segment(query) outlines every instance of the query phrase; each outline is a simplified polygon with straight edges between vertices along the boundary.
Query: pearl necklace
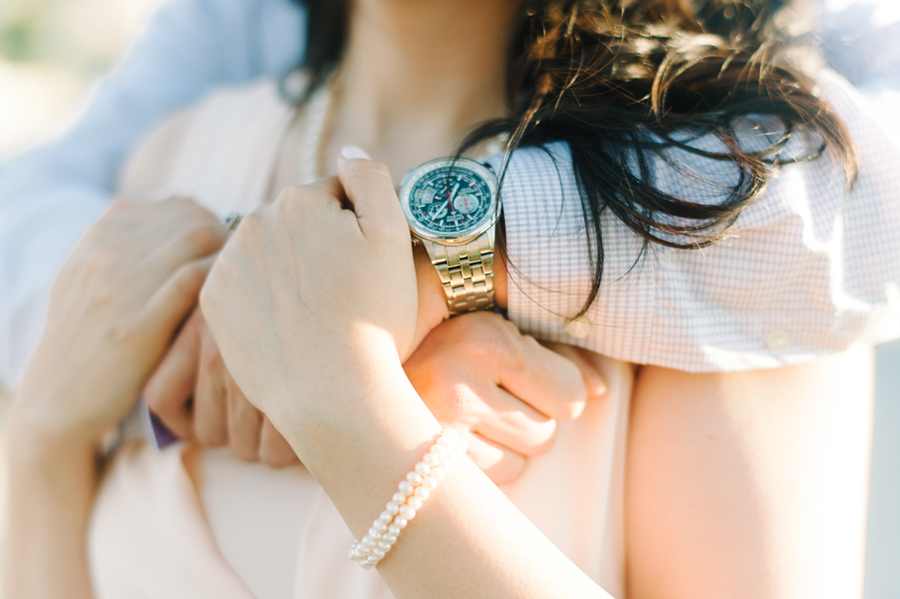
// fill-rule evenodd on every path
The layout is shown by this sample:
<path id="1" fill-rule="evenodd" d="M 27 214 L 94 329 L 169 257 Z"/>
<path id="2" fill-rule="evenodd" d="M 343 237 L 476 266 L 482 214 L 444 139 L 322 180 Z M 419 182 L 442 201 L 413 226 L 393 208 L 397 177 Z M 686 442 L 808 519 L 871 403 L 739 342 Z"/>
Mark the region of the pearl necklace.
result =
<path id="1" fill-rule="evenodd" d="M 324 177 L 323 153 L 326 140 L 332 129 L 334 116 L 334 100 L 337 76 L 334 75 L 314 92 L 305 106 L 301 128 L 300 144 L 298 150 L 299 172 L 298 183 L 303 186 Z M 501 133 L 484 143 L 485 154 L 476 159 L 482 163 L 487 157 L 507 151 L 510 137 L 508 133 Z"/>

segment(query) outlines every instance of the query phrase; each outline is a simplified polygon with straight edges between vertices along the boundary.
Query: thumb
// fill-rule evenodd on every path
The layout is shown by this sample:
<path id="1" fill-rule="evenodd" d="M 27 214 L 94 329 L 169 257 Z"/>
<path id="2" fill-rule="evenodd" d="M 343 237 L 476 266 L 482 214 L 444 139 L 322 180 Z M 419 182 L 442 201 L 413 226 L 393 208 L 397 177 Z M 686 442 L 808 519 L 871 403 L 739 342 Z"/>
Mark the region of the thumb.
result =
<path id="1" fill-rule="evenodd" d="M 364 151 L 354 146 L 344 146 L 338 161 L 338 176 L 348 200 L 352 204 L 363 234 L 367 236 L 373 232 L 396 226 L 402 226 L 405 232 L 408 228 L 393 183 L 391 174 L 386 165 L 371 160 Z"/>

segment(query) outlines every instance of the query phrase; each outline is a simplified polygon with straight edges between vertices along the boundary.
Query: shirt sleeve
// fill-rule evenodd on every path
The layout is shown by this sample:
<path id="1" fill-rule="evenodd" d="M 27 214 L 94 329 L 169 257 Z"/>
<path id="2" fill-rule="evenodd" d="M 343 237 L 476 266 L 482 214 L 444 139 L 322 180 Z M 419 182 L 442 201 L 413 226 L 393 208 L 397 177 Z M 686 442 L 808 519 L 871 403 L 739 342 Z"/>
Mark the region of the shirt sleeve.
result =
<path id="1" fill-rule="evenodd" d="M 175 0 L 161 8 L 120 64 L 98 84 L 84 111 L 71 128 L 57 140 L 14 158 L 0 168 L 0 369 L 0 378 L 14 385 L 40 334 L 50 288 L 55 274 L 88 225 L 98 217 L 110 199 L 122 161 L 142 137 L 170 113 L 199 99 L 214 86 L 237 84 L 265 76 L 278 78 L 300 62 L 305 41 L 304 14 L 292 0 Z"/>
<path id="2" fill-rule="evenodd" d="M 589 293 L 591 277 L 584 220 L 568 147 L 562 143 L 515 152 L 502 185 L 509 265 L 509 316 L 523 331 L 543 339 L 575 344 L 629 362 L 658 365 L 693 372 L 726 371 L 779 367 L 838 352 L 858 343 L 874 344 L 900 336 L 900 173 L 900 145 L 882 127 L 852 87 L 838 76 L 825 72 L 820 77 L 824 93 L 850 130 L 860 155 L 861 173 L 853 192 L 847 193 L 842 170 L 830 153 L 810 162 L 784 166 L 773 178 L 758 200 L 742 212 L 728 238 L 702 250 L 680 250 L 654 245 L 641 255 L 642 241 L 606 210 L 602 217 L 603 276 L 598 297 L 584 317 L 574 319 Z M 731 166 L 681 151 L 653 164 L 656 186 L 679 197 L 705 202 L 738 176 Z M 785 147 L 785 152 L 803 152 L 803 147 Z M 806 145 L 799 135 L 790 143 Z M 498 169 L 499 158 L 490 159 Z"/>

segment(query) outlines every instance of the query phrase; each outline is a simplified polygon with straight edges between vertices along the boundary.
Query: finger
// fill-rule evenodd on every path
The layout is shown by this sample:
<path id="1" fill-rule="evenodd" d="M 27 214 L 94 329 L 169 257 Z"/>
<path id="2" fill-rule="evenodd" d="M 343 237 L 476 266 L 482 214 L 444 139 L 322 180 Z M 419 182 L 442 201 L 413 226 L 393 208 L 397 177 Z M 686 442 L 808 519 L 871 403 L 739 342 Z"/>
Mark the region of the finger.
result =
<path id="1" fill-rule="evenodd" d="M 148 329 L 153 330 L 160 334 L 171 336 L 190 310 L 196 306 L 200 292 L 208 274 L 215 261 L 215 255 L 181 265 L 155 293 L 151 296 L 144 309 L 143 321 L 147 323 Z"/>
<path id="2" fill-rule="evenodd" d="M 364 152 L 352 146 L 348 146 L 343 149 L 338 161 L 338 176 L 348 199 L 353 206 L 361 230 L 365 236 L 387 229 L 402 231 L 408 236 L 408 227 L 395 191 L 391 174 L 387 167 L 383 164 L 370 160 Z"/>
<path id="3" fill-rule="evenodd" d="M 472 426 L 472 430 L 489 440 L 525 456 L 534 456 L 544 454 L 552 447 L 557 435 L 557 421 L 547 416 L 497 386 L 489 390 L 481 391 L 481 400 L 488 409 L 482 412 Z"/>
<path id="4" fill-rule="evenodd" d="M 228 238 L 228 232 L 222 223 L 212 217 L 198 217 L 190 215 L 184 218 L 191 221 L 188 226 L 181 225 L 172 232 L 167 232 L 165 238 L 143 261 L 147 266 L 150 278 L 158 277 L 163 278 L 167 277 L 181 265 L 210 255 L 220 250 Z"/>
<path id="5" fill-rule="evenodd" d="M 143 396 L 151 409 L 174 434 L 182 439 L 193 439 L 193 423 L 191 405 L 196 382 L 200 350 L 200 329 L 203 325 L 203 318 L 199 310 L 195 310 L 185 323 L 168 352 L 146 385 Z"/>
<path id="6" fill-rule="evenodd" d="M 263 416 L 263 422 L 260 437 L 260 444 L 259 451 L 260 459 L 267 465 L 274 468 L 282 468 L 299 462 L 299 459 L 291 446 L 272 424 L 267 417 Z"/>
<path id="7" fill-rule="evenodd" d="M 587 395 L 581 372 L 576 365 L 565 357 L 541 345 L 533 337 L 520 335 L 516 329 L 512 334 L 519 337 L 512 343 L 513 350 L 499 355 L 496 373 L 498 383 L 511 394 L 551 418 L 560 419 L 569 419 L 578 417 L 583 411 Z"/>
<path id="8" fill-rule="evenodd" d="M 231 447 L 238 459 L 248 462 L 253 462 L 259 460 L 259 448 L 263 416 L 247 399 L 227 371 L 223 369 L 222 375 L 225 380 L 224 386 L 227 394 L 228 420 L 228 436 Z"/>
<path id="9" fill-rule="evenodd" d="M 107 224 L 104 228 L 109 239 L 115 241 L 126 251 L 134 251 L 142 257 L 152 256 L 170 241 L 181 237 L 193 228 L 200 226 L 208 226 L 224 231 L 224 226 L 217 217 L 191 199 L 180 197 L 174 197 L 161 201 L 152 202 L 142 201 L 126 201 L 116 200 L 115 203 L 126 206 L 108 219 Z"/>
<path id="10" fill-rule="evenodd" d="M 593 352 L 582 348 L 566 344 L 551 342 L 544 342 L 544 345 L 549 349 L 565 357 L 574 363 L 578 367 L 581 372 L 588 398 L 596 398 L 604 396 L 607 391 L 607 383 L 602 373 L 593 363 L 590 357 Z"/>
<path id="11" fill-rule="evenodd" d="M 227 393 L 221 371 L 224 366 L 217 346 L 208 328 L 204 328 L 201 338 L 201 346 L 199 368 L 194 397 L 194 427 L 197 439 L 204 447 L 219 447 L 228 444 L 227 403 Z"/>
<path id="12" fill-rule="evenodd" d="M 332 204 L 335 209 L 350 208 L 344 190 L 339 180 L 335 177 L 326 177 L 305 185 L 288 187 L 281 192 L 272 206 L 284 210 L 293 210 L 305 204 L 318 203 Z"/>
<path id="13" fill-rule="evenodd" d="M 461 436 L 470 441 L 467 455 L 497 486 L 513 482 L 521 475 L 526 463 L 526 457 L 508 448 L 494 442 L 476 433 L 467 433 L 463 432 Z"/>

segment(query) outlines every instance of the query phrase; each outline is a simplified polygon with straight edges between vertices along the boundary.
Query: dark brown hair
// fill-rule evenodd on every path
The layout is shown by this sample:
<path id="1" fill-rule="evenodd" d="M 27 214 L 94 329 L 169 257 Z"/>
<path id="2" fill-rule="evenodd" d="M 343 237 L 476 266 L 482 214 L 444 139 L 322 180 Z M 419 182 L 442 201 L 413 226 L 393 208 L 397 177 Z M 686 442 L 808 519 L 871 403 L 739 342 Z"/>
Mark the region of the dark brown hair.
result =
<path id="1" fill-rule="evenodd" d="M 845 126 L 817 94 L 807 68 L 791 51 L 798 32 L 788 30 L 799 19 L 793 2 L 781 0 L 525 0 L 510 36 L 507 76 L 509 117 L 480 124 L 461 145 L 459 152 L 500 133 L 511 134 L 510 150 L 562 140 L 569 144 L 579 185 L 593 274 L 593 285 L 582 314 L 598 295 L 603 265 L 601 215 L 607 209 L 645 241 L 682 249 L 701 248 L 725 236 L 743 208 L 757 199 L 776 168 L 786 163 L 818 158 L 828 147 L 843 167 L 848 188 L 858 173 L 855 149 Z M 667 151 L 675 149 L 732 165 L 737 181 L 713 201 L 695 202 L 665 194 L 653 183 L 652 159 L 672 160 Z M 321 84 L 339 63 L 347 37 L 348 0 L 304 0 L 308 10 L 308 46 L 302 65 L 313 73 L 315 84 Z M 778 139 L 765 148 L 746 149 L 736 131 L 738 120 L 751 115 L 765 118 Z M 796 132 L 813 144 L 802 158 L 783 158 L 781 150 Z M 718 152 L 700 150 L 692 141 L 714 135 L 726 150 Z"/>

